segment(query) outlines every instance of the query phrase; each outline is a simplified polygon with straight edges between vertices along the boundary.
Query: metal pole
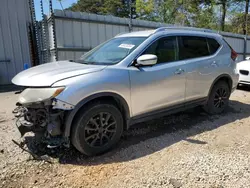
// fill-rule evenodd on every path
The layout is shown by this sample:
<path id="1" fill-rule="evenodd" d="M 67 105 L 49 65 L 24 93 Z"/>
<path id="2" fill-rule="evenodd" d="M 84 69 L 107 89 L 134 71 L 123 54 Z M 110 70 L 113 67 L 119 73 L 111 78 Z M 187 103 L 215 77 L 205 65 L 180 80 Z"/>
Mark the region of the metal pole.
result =
<path id="1" fill-rule="evenodd" d="M 65 14 L 63 6 L 61 1 L 63 0 L 58 0 L 60 4 L 62 10 L 65 16 L 67 15 Z"/>
<path id="2" fill-rule="evenodd" d="M 129 0 L 129 12 L 130 10 L 129 17 L 129 32 L 133 31 L 132 30 L 132 0 Z"/>
<path id="3" fill-rule="evenodd" d="M 246 0 L 245 5 L 244 21 L 243 26 L 243 34 L 246 35 L 247 33 L 247 21 L 249 6 L 249 0 Z"/>
<path id="4" fill-rule="evenodd" d="M 37 29 L 37 25 L 35 11 L 34 4 L 34 0 L 29 0 L 29 4 L 31 19 L 32 27 L 31 31 L 32 30 L 33 43 L 35 49 L 34 50 L 35 54 L 34 55 L 34 65 L 38 65 L 40 62 L 40 51 L 38 37 Z"/>
<path id="5" fill-rule="evenodd" d="M 249 1 L 250 0 L 246 1 L 246 8 L 245 12 L 246 10 L 245 15 L 246 13 L 245 17 L 246 15 L 245 20 L 245 29 L 244 27 L 245 31 L 244 30 L 245 33 L 244 48 L 244 53 L 243 58 L 246 59 L 247 47 L 247 43 L 248 39 L 247 41 L 248 29 L 247 31 L 248 27 L 248 11 Z"/>
<path id="6" fill-rule="evenodd" d="M 51 16 L 52 26 L 52 30 L 53 40 L 55 52 L 55 60 L 58 61 L 58 57 L 57 44 L 56 38 L 55 23 L 55 19 L 53 10 L 52 1 L 53 0 L 50 0 L 49 3 L 50 10 Z"/>
<path id="7" fill-rule="evenodd" d="M 48 54 L 47 39 L 46 31 L 47 27 L 46 28 L 47 23 L 46 16 L 44 13 L 43 2 L 43 0 L 40 0 L 40 3 L 42 16 L 43 20 L 42 18 L 42 25 L 41 23 L 42 29 L 41 27 L 42 33 L 42 42 L 41 40 L 42 44 L 41 49 L 42 59 L 43 63 L 47 63 L 48 61 Z"/>

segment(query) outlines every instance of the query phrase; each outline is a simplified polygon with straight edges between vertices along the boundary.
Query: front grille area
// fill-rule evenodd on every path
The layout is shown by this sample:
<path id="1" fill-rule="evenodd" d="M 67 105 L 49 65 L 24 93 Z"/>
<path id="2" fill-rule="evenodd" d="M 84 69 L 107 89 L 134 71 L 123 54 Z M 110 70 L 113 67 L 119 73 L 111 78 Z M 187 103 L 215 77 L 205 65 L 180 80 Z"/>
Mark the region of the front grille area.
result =
<path id="1" fill-rule="evenodd" d="M 249 73 L 249 71 L 245 70 L 240 70 L 240 74 L 244 75 L 248 75 Z"/>

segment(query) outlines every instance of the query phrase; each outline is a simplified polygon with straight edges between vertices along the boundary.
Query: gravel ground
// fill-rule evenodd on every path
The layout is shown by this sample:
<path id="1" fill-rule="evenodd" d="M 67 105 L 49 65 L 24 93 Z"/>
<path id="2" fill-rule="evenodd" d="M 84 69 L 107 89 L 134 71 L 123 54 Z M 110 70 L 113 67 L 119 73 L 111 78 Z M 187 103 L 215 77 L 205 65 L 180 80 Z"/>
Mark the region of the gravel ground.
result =
<path id="1" fill-rule="evenodd" d="M 137 125 L 136 127 L 124 133 L 123 138 L 116 148 L 109 152 L 100 156 L 90 158 L 82 155 L 73 148 L 67 149 L 62 148 L 54 150 L 39 150 L 39 154 L 48 158 L 49 162 L 33 160 L 28 153 L 22 152 L 20 148 L 13 144 L 12 139 L 20 141 L 20 135 L 14 125 L 14 121 L 11 112 L 14 107 L 16 97 L 13 92 L 0 93 L 1 106 L 0 113 L 0 187 L 100 187 L 104 188 L 135 187 L 168 187 L 172 188 L 185 187 L 201 187 L 216 188 L 231 187 L 235 188 L 244 187 L 250 187 L 250 92 L 246 90 L 237 90 L 231 97 L 230 106 L 224 114 L 214 116 L 210 116 L 205 113 L 199 108 L 194 109 L 181 113 Z M 32 135 L 27 137 L 31 143 L 33 142 Z"/>

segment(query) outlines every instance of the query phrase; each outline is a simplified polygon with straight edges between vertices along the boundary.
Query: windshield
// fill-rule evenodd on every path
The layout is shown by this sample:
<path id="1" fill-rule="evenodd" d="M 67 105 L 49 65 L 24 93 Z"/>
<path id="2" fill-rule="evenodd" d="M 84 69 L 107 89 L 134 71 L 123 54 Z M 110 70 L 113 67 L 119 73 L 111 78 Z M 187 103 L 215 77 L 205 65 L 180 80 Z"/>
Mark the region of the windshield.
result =
<path id="1" fill-rule="evenodd" d="M 108 65 L 112 65 L 117 63 L 124 59 L 127 56 L 141 44 L 146 38 L 147 37 L 118 37 L 120 38 L 115 38 L 110 40 L 105 43 L 104 43 L 88 53 L 84 55 L 78 60 L 76 62 L 87 64 Z"/>

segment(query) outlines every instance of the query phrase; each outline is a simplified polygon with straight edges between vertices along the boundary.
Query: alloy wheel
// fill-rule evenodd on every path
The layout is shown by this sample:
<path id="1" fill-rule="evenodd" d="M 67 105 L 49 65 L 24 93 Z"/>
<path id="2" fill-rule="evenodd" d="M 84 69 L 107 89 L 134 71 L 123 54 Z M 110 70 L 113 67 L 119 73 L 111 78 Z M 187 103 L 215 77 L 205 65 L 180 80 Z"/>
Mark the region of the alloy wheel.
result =
<path id="1" fill-rule="evenodd" d="M 214 102 L 214 106 L 217 108 L 223 108 L 225 106 L 226 102 L 226 101 L 228 98 L 228 94 L 226 90 L 227 89 L 221 88 L 219 88 L 215 93 Z"/>
<path id="2" fill-rule="evenodd" d="M 86 143 L 92 147 L 101 147 L 109 143 L 113 138 L 116 132 L 117 126 L 117 124 L 115 118 L 109 113 L 105 112 L 101 112 L 96 115 L 90 118 L 87 124 L 84 129 L 85 133 L 85 139 Z"/>

